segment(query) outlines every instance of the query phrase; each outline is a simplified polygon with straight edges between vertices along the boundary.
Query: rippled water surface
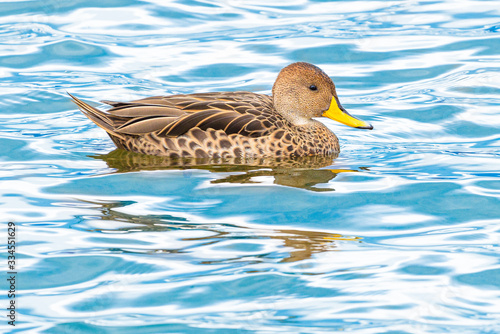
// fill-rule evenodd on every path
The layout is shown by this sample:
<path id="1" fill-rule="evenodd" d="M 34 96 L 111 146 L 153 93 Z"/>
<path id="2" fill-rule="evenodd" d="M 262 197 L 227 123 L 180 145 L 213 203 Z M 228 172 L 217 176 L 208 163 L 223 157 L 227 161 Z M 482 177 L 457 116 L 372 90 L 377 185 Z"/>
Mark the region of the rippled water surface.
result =
<path id="1" fill-rule="evenodd" d="M 8 326 L 4 310 L 0 327 L 2 332 L 53 333 L 326 333 L 338 331 L 362 333 L 500 333 L 500 8 L 497 1 L 283 1 L 271 6 L 269 1 L 48 0 L 0 2 L 0 214 L 3 227 L 10 221 L 17 224 L 17 326 Z M 349 111 L 374 124 L 374 131 L 355 130 L 329 121 L 324 122 L 339 136 L 342 151 L 336 159 L 306 158 L 292 166 L 271 164 L 172 166 L 161 160 L 116 151 L 108 136 L 81 114 L 65 93 L 69 92 L 98 107 L 100 99 L 131 100 L 154 95 L 211 91 L 247 90 L 269 94 L 278 70 L 295 60 L 317 64 L 334 79 L 341 101 Z M 6 269 L 6 229 L 2 228 L 2 265 Z M 2 289 L 2 310 L 8 304 L 6 289 Z"/>

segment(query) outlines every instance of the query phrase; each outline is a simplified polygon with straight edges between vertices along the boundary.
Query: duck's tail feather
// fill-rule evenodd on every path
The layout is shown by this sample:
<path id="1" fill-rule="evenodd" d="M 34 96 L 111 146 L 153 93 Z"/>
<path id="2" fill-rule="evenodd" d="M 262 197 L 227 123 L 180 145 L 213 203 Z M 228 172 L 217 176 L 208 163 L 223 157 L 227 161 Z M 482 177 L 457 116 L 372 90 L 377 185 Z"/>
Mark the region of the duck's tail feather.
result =
<path id="1" fill-rule="evenodd" d="M 71 94 L 66 93 L 71 97 L 73 101 L 83 113 L 86 116 L 97 125 L 104 130 L 114 139 L 113 137 L 117 137 L 123 140 L 125 140 L 122 134 L 117 133 L 114 125 L 112 120 L 108 116 L 105 112 L 99 110 L 82 101 Z"/>

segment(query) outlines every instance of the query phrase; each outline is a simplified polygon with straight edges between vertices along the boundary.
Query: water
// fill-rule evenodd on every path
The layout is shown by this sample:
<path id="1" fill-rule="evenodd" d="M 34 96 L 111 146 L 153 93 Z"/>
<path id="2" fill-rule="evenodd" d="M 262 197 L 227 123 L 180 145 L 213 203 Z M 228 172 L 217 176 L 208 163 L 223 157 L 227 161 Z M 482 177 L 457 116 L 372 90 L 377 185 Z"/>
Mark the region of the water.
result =
<path id="1" fill-rule="evenodd" d="M 6 272 L 6 224 L 10 221 L 17 224 L 17 326 L 8 326 L 5 309 L 0 324 L 2 332 L 39 333 L 328 333 L 339 331 L 362 333 L 500 333 L 500 116 L 500 54 L 500 10 L 496 1 L 287 1 L 273 6 L 267 1 L 106 1 L 49 0 L 0 2 L 0 205 L 2 225 L 2 265 Z M 162 161 L 116 152 L 110 139 L 75 108 L 65 91 L 97 105 L 100 99 L 129 100 L 163 94 L 242 90 L 269 93 L 279 69 L 296 60 L 315 63 L 333 77 L 342 103 L 350 112 L 374 124 L 374 131 L 360 131 L 327 121 L 327 125 L 340 137 L 342 152 L 337 159 L 307 159 L 298 166 L 167 166 Z M 3 286 L 2 310 L 10 301 Z"/>

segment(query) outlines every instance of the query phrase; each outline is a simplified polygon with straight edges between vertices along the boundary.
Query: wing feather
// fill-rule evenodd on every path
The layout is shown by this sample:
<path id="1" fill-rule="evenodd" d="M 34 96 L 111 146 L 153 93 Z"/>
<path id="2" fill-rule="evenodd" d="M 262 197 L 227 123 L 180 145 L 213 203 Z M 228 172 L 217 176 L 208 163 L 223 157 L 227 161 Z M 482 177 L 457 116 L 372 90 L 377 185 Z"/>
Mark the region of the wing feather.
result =
<path id="1" fill-rule="evenodd" d="M 148 134 L 146 133 L 156 132 L 161 130 L 168 125 L 176 121 L 177 117 L 149 117 L 145 118 L 139 119 L 134 119 L 130 122 L 128 122 L 121 126 L 116 129 L 116 132 L 135 135 Z"/>
<path id="2" fill-rule="evenodd" d="M 226 92 L 222 93 L 206 93 L 168 96 L 155 96 L 129 102 L 102 101 L 113 107 L 105 112 L 89 106 L 75 98 L 75 101 L 88 117 L 111 134 L 140 135 L 154 132 L 159 136 L 174 137 L 182 135 L 195 128 L 205 131 L 209 129 L 221 130 L 229 134 L 237 134 L 256 137 L 269 133 L 277 128 L 273 119 L 282 118 L 275 113 L 271 96 L 244 92 Z"/>
<path id="3" fill-rule="evenodd" d="M 132 118 L 137 117 L 158 116 L 175 117 L 183 116 L 187 113 L 177 108 L 162 106 L 150 106 L 152 105 L 138 106 L 133 105 L 128 107 L 113 108 L 108 111 L 110 114 L 123 117 L 128 117 Z"/>
<path id="4" fill-rule="evenodd" d="M 254 119 L 254 116 L 249 114 L 244 114 L 246 115 L 242 115 L 235 119 L 231 122 L 223 129 L 227 134 L 231 134 L 235 133 L 243 135 L 247 135 L 248 134 L 245 130 L 244 132 L 244 127 L 251 121 Z"/>
<path id="5" fill-rule="evenodd" d="M 223 129 L 234 119 L 240 116 L 240 114 L 233 111 L 228 111 L 213 115 L 210 117 L 208 117 L 196 126 L 203 130 L 207 130 L 210 128 L 217 130 Z"/>
<path id="6" fill-rule="evenodd" d="M 158 133 L 161 136 L 175 136 L 173 137 L 179 136 L 187 132 L 192 128 L 196 127 L 198 123 L 202 122 L 206 118 L 213 115 L 219 112 L 216 110 L 205 110 L 191 114 L 190 114 L 179 119 L 175 122 L 167 126 Z"/>

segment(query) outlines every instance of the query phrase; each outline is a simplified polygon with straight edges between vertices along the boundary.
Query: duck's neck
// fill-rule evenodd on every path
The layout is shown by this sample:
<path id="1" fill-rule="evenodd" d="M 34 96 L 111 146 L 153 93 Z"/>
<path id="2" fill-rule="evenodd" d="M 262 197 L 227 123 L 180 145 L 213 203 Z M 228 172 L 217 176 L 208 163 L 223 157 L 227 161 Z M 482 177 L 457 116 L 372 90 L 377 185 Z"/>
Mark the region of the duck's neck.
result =
<path id="1" fill-rule="evenodd" d="M 318 122 L 311 118 L 315 116 L 311 113 L 305 112 L 301 112 L 297 111 L 299 103 L 300 102 L 292 98 L 284 100 L 285 99 L 277 99 L 273 94 L 273 103 L 276 110 L 278 114 L 282 115 L 285 119 L 293 125 L 298 127 L 307 126 L 313 126 Z"/>
<path id="2" fill-rule="evenodd" d="M 319 126 L 317 125 L 322 123 L 310 118 L 308 118 L 302 117 L 296 113 L 292 112 L 285 112 L 281 114 L 283 115 L 283 117 L 289 122 L 291 126 L 298 127 L 302 127 L 307 128 L 314 127 Z"/>
<path id="3" fill-rule="evenodd" d="M 298 113 L 293 110 L 293 106 L 289 106 L 286 108 L 281 108 L 282 110 L 277 112 L 285 119 L 285 120 L 289 122 L 291 126 L 300 127 L 314 126 L 314 125 L 317 121 L 314 120 L 310 118 L 305 117 Z"/>

